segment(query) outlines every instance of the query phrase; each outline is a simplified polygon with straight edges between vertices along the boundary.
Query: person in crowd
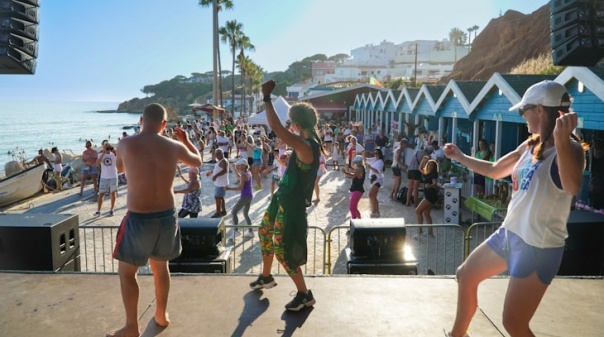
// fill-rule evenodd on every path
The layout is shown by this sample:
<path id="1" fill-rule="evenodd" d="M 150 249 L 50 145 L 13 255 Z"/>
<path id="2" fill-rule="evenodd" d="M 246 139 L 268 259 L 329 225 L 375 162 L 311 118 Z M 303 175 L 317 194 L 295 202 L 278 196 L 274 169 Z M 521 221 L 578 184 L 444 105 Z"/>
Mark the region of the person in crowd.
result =
<path id="1" fill-rule="evenodd" d="M 52 147 L 51 152 L 54 156 L 53 164 L 53 168 L 55 175 L 56 187 L 55 191 L 61 191 L 62 189 L 62 155 L 59 151 L 57 147 Z"/>
<path id="2" fill-rule="evenodd" d="M 417 224 L 423 224 L 425 219 L 425 224 L 432 224 L 431 210 L 438 201 L 438 190 L 439 186 L 438 182 L 439 172 L 438 162 L 434 159 L 430 159 L 428 156 L 424 156 L 420 165 L 420 171 L 422 174 L 422 179 L 424 186 L 424 197 L 420 202 L 416 208 Z M 414 236 L 414 239 L 425 236 L 422 226 L 420 227 L 417 235 Z M 434 237 L 432 226 L 428 226 L 428 230 L 427 237 Z"/>
<path id="3" fill-rule="evenodd" d="M 365 149 L 359 144 L 357 138 L 352 135 L 348 137 L 349 141 L 349 144 L 347 149 L 348 167 L 352 169 L 352 161 L 356 155 L 360 155 L 364 157 L 364 153 Z"/>
<path id="4" fill-rule="evenodd" d="M 443 150 L 439 145 L 438 140 L 432 140 L 431 143 L 432 151 L 432 155 L 431 153 L 430 158 L 436 160 L 436 161 L 439 165 L 439 167 L 445 158 Z"/>
<path id="5" fill-rule="evenodd" d="M 571 98 L 563 85 L 553 81 L 542 81 L 528 88 L 519 103 L 509 110 L 517 110 L 527 123 L 528 131 L 532 136 L 512 151 L 494 162 L 465 155 L 455 144 L 445 144 L 444 149 L 445 155 L 478 173 L 498 180 L 511 175 L 513 189 L 506 216 L 501 226 L 484 242 L 474 250 L 457 270 L 458 294 L 456 319 L 448 336 L 460 337 L 465 335 L 477 307 L 477 288 L 483 280 L 508 270 L 510 275 L 508 288 L 505 294 L 502 318 L 504 327 L 510 336 L 535 336 L 530 328 L 530 322 L 549 285 L 558 271 L 563 256 L 569 216 L 573 197 L 581 190 L 585 162 L 583 145 L 572 132 L 578 125 L 578 115 L 570 110 Z"/>
<path id="6" fill-rule="evenodd" d="M 162 327 L 167 327 L 170 322 L 167 310 L 167 306 L 170 284 L 168 261 L 179 256 L 181 251 L 181 241 L 174 204 L 174 197 L 172 189 L 174 170 L 179 161 L 194 167 L 200 166 L 202 162 L 198 151 L 189 140 L 184 130 L 177 128 L 176 133 L 179 142 L 160 136 L 166 125 L 167 115 L 164 107 L 159 104 L 151 104 L 145 107 L 141 120 L 142 128 L 141 132 L 123 139 L 118 143 L 117 164 L 118 170 L 126 173 L 128 181 L 127 204 L 128 211 L 119 228 L 113 257 L 120 261 L 118 270 L 121 287 L 123 303 L 126 313 L 126 322 L 124 328 L 107 333 L 108 337 L 140 336 L 138 305 L 139 289 L 137 278 L 139 267 L 145 266 L 149 260 L 155 286 L 155 304 L 154 323 Z"/>
<path id="7" fill-rule="evenodd" d="M 240 191 L 240 196 L 236 204 L 231 211 L 233 223 L 238 226 L 239 220 L 237 214 L 243 209 L 243 215 L 246 221 L 247 226 L 251 226 L 252 224 L 249 214 L 251 203 L 253 199 L 252 180 L 251 172 L 249 170 L 249 165 L 246 159 L 240 158 L 235 164 L 235 170 L 239 172 L 240 178 L 238 187 L 226 187 L 226 191 Z M 235 228 L 232 232 L 229 239 L 233 241 L 235 237 L 240 235 L 239 229 Z M 253 237 L 253 232 L 251 227 L 248 227 L 248 231 L 244 231 L 244 237 Z"/>
<path id="8" fill-rule="evenodd" d="M 381 149 L 376 148 L 374 151 L 374 155 L 372 159 L 368 160 L 367 167 L 369 172 L 369 176 L 371 187 L 369 193 L 369 198 L 371 206 L 371 213 L 370 217 L 375 218 L 380 217 L 379 204 L 377 197 L 379 190 L 383 185 L 383 176 L 384 167 L 383 153 Z"/>
<path id="9" fill-rule="evenodd" d="M 364 192 L 364 182 L 366 177 L 366 173 L 365 168 L 363 164 L 363 157 L 360 155 L 356 155 L 353 159 L 353 168 L 349 170 L 350 169 L 345 168 L 343 172 L 347 175 L 347 177 L 352 179 L 351 185 L 349 190 L 351 193 L 350 197 L 349 208 L 351 215 L 351 219 L 361 219 L 361 214 L 358 209 L 358 205 L 361 198 Z"/>
<path id="10" fill-rule="evenodd" d="M 33 164 L 40 165 L 44 163 L 46 163 L 48 167 L 53 167 L 52 163 L 50 161 L 44 154 L 43 150 L 41 149 L 38 150 L 38 155 L 30 162 Z"/>
<path id="11" fill-rule="evenodd" d="M 315 299 L 312 293 L 307 287 L 301 268 L 306 263 L 307 253 L 307 234 L 308 226 L 305 208 L 310 206 L 316 174 L 319 167 L 319 160 L 320 152 L 325 151 L 317 134 L 318 113 L 309 103 L 297 103 L 291 106 L 289 110 L 292 132 L 282 125 L 273 107 L 270 97 L 276 83 L 272 80 L 262 84 L 262 91 L 266 108 L 268 123 L 278 138 L 293 148 L 285 174 L 263 217 L 259 230 L 260 244 L 263 262 L 262 272 L 254 282 L 249 284 L 252 289 L 272 288 L 276 283 L 271 273 L 272 262 L 275 256 L 295 284 L 297 292 L 293 300 L 285 306 L 286 310 L 297 311 L 315 304 Z"/>
<path id="12" fill-rule="evenodd" d="M 408 165 L 407 175 L 408 181 L 408 190 L 406 198 L 406 206 L 418 203 L 419 190 L 419 186 L 421 181 L 421 173 L 419 167 L 422 158 L 424 157 L 425 153 L 423 150 L 416 150 Z"/>
<path id="13" fill-rule="evenodd" d="M 383 153 L 384 151 L 384 149 L 388 146 L 389 140 L 389 139 L 386 135 L 385 137 L 384 130 L 382 129 L 380 129 L 377 133 L 374 140 L 376 148 L 379 148 Z"/>
<path id="14" fill-rule="evenodd" d="M 261 142 L 262 154 L 262 163 L 259 175 L 264 178 L 266 178 L 266 173 L 268 168 L 269 162 L 269 158 L 272 152 L 272 150 L 270 145 L 270 141 L 267 136 L 263 136 L 261 137 L 260 138 Z"/>
<path id="15" fill-rule="evenodd" d="M 474 176 L 473 181 L 475 189 L 476 195 L 480 198 L 484 197 L 485 191 L 486 181 L 484 176 L 474 171 Z M 476 158 L 481 160 L 490 161 L 492 154 L 489 148 L 488 143 L 485 139 L 480 139 L 478 145 L 479 143 L 479 151 L 476 152 Z"/>
<path id="16" fill-rule="evenodd" d="M 334 142 L 332 148 L 333 148 L 331 153 L 332 165 L 332 170 L 340 170 L 339 162 L 340 154 L 340 146 L 339 142 Z"/>
<path id="17" fill-rule="evenodd" d="M 105 194 L 110 193 L 110 210 L 108 214 L 110 216 L 114 216 L 114 208 L 117 195 L 118 181 L 118 174 L 115 150 L 111 144 L 107 143 L 104 146 L 103 151 L 99 156 L 95 164 L 97 166 L 101 165 L 101 171 L 99 185 L 99 192 L 97 200 L 97 212 L 94 213 L 95 216 L 100 216 L 100 212 L 103 202 Z"/>
<path id="18" fill-rule="evenodd" d="M 91 141 L 86 141 L 85 145 L 86 149 L 83 151 L 82 156 L 81 179 L 79 196 L 82 196 L 84 187 L 88 178 L 90 178 L 92 181 L 94 189 L 93 192 L 94 194 L 98 193 L 98 165 L 96 164 L 98 157 L 98 153 L 92 147 Z"/>
<path id="19" fill-rule="evenodd" d="M 253 136 L 248 134 L 247 138 L 246 139 L 246 148 L 248 163 L 249 166 L 253 168 L 253 152 L 255 147 L 256 146 L 255 141 Z M 253 169 L 252 170 L 252 175 L 253 173 Z"/>
<path id="20" fill-rule="evenodd" d="M 324 134 L 323 138 L 326 149 L 330 155 L 332 152 L 332 146 L 334 142 L 334 135 L 333 131 L 329 125 L 326 125 L 323 129 L 323 134 Z"/>
<path id="21" fill-rule="evenodd" d="M 210 149 L 211 159 L 208 163 L 216 163 L 216 160 L 215 151 L 218 147 L 216 140 L 217 136 L 217 134 L 214 126 L 210 126 L 206 135 L 206 139 L 208 148 Z"/>
<path id="22" fill-rule="evenodd" d="M 230 143 L 229 139 L 226 135 L 225 131 L 221 130 L 219 130 L 216 139 L 216 143 L 219 149 L 221 149 L 223 154 L 223 157 L 228 160 L 229 158 L 229 149 Z"/>
<path id="23" fill-rule="evenodd" d="M 228 172 L 229 168 L 229 164 L 228 160 L 224 157 L 223 150 L 219 148 L 215 150 L 215 154 L 217 161 L 214 166 L 213 171 L 207 171 L 206 176 L 211 177 L 215 187 L 214 192 L 215 201 L 216 205 L 216 210 L 215 214 L 210 217 L 215 218 L 224 216 L 227 214 L 225 204 L 225 198 L 226 187 L 229 183 Z"/>
<path id="24" fill-rule="evenodd" d="M 316 204 L 320 202 L 320 189 L 319 182 L 322 176 L 326 173 L 327 173 L 326 164 L 326 156 L 323 154 L 321 154 L 319 160 L 319 167 L 317 173 L 314 186 L 314 193 L 316 197 L 316 199 L 312 202 Z"/>
<path id="25" fill-rule="evenodd" d="M 256 182 L 254 188 L 256 190 L 262 190 L 262 174 L 261 169 L 263 164 L 262 161 L 262 155 L 263 149 L 261 140 L 257 137 L 254 141 L 254 146 L 252 152 L 253 163 L 252 164 L 252 171 L 253 177 Z"/>
<path id="26" fill-rule="evenodd" d="M 182 180 L 187 184 L 186 188 L 178 190 L 174 190 L 174 193 L 180 193 L 184 194 L 181 210 L 178 213 L 178 218 L 184 218 L 188 216 L 191 218 L 197 218 L 202 208 L 201 201 L 201 185 L 199 179 L 199 169 L 196 167 L 190 167 L 188 173 L 188 179 L 181 174 L 179 174 Z"/>
<path id="27" fill-rule="evenodd" d="M 393 184 L 390 197 L 393 200 L 397 200 L 397 196 L 400 188 L 402 176 L 402 171 L 406 170 L 406 167 L 404 157 L 405 149 L 408 145 L 408 141 L 405 137 L 399 142 L 399 146 L 394 150 L 393 159 L 391 167 L 393 172 Z"/>

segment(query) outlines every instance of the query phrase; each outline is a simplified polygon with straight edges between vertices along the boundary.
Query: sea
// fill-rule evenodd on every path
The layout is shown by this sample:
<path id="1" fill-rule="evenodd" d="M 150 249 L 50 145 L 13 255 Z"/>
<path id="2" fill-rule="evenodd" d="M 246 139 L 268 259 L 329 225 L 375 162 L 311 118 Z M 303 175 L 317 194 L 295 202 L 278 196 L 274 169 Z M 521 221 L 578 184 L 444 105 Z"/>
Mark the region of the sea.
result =
<path id="1" fill-rule="evenodd" d="M 85 149 L 85 140 L 92 140 L 93 144 L 98 145 L 105 139 L 112 143 L 116 143 L 122 136 L 122 132 L 133 133 L 132 127 L 137 125 L 142 112 L 107 112 L 117 110 L 119 103 L 115 102 L 65 102 L 51 101 L 47 102 L 37 101 L 0 101 L 0 175 L 3 175 L 5 163 L 14 160 L 19 154 L 29 159 L 35 157 L 39 149 L 49 149 L 55 146 L 61 151 L 70 151 L 76 154 L 81 154 Z"/>

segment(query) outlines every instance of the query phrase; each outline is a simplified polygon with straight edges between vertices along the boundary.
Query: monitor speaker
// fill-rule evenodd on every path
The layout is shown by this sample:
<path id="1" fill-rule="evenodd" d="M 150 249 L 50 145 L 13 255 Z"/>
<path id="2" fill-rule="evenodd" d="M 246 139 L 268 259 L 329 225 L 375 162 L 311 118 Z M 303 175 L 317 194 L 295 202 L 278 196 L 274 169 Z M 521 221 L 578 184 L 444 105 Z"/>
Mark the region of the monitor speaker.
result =
<path id="1" fill-rule="evenodd" d="M 404 258 L 404 252 L 406 233 L 405 223 L 403 218 L 382 219 L 354 219 L 350 221 L 351 249 L 352 259 L 357 261 L 361 260 L 382 261 L 402 261 Z"/>
<path id="2" fill-rule="evenodd" d="M 0 270 L 56 271 L 80 271 L 79 219 L 77 215 L 51 214 L 0 214 Z"/>
<path id="3" fill-rule="evenodd" d="M 38 53 L 38 34 L 39 12 L 39 0 L 0 0 L 0 74 L 35 74 L 36 60 Z"/>
<path id="4" fill-rule="evenodd" d="M 219 256 L 223 250 L 222 241 L 224 230 L 223 218 L 182 218 L 178 220 L 181 233 L 182 251 L 180 256 L 172 261 L 177 262 L 192 262 L 213 260 Z"/>
<path id="5" fill-rule="evenodd" d="M 604 0 L 550 0 L 550 32 L 551 30 L 550 41 L 553 58 L 553 64 L 561 66 L 593 66 L 604 58 Z"/>

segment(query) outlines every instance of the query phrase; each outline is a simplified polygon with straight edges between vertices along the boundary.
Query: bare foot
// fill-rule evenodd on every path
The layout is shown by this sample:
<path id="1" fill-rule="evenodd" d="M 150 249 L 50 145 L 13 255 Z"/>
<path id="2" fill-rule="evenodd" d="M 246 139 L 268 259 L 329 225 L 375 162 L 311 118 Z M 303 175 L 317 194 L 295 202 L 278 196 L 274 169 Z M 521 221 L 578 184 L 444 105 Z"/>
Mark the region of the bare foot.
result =
<path id="1" fill-rule="evenodd" d="M 159 314 L 161 313 L 156 313 L 154 319 L 156 324 L 164 328 L 169 326 L 170 322 L 169 316 L 168 313 L 165 313 L 165 315 Z"/>
<path id="2" fill-rule="evenodd" d="M 138 337 L 140 336 L 140 332 L 137 328 L 139 327 L 133 328 L 124 327 L 118 330 L 106 333 L 106 337 Z"/>

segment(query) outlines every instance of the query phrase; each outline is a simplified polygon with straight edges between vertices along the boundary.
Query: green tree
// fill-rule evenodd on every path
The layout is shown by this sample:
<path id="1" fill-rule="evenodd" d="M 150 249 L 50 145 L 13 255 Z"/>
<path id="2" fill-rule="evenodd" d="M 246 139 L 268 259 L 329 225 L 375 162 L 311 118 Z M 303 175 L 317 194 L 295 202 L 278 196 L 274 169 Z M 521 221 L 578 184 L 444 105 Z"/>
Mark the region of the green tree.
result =
<path id="1" fill-rule="evenodd" d="M 474 37 L 473 42 L 476 38 L 478 29 L 481 28 L 477 25 L 473 25 L 475 26 L 472 26 L 472 29 L 474 33 Z"/>
<path id="2" fill-rule="evenodd" d="M 327 60 L 330 61 L 334 61 L 338 64 L 343 64 L 346 60 L 350 59 L 350 56 L 348 54 L 342 53 L 338 53 L 340 54 L 337 54 L 328 58 Z"/>
<path id="3" fill-rule="evenodd" d="M 255 51 L 255 47 L 250 41 L 249 37 L 246 35 L 242 35 L 238 43 L 240 51 L 239 54 L 240 63 L 239 67 L 240 67 L 242 94 L 241 112 L 245 112 L 245 100 L 246 94 L 245 81 L 245 77 L 247 72 L 251 66 L 252 61 L 245 55 L 245 51 Z"/>
<path id="4" fill-rule="evenodd" d="M 235 71 L 236 53 L 238 48 L 238 44 L 240 40 L 243 35 L 242 29 L 243 25 L 235 20 L 231 20 L 226 22 L 225 26 L 220 28 L 219 32 L 221 39 L 222 43 L 228 43 L 230 50 L 232 54 L 232 91 L 231 98 L 232 102 L 231 109 L 231 116 L 234 116 L 235 96 L 234 98 L 235 86 L 235 79 L 234 75 Z"/>

